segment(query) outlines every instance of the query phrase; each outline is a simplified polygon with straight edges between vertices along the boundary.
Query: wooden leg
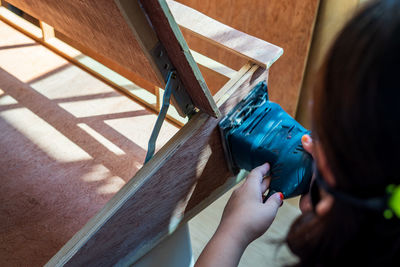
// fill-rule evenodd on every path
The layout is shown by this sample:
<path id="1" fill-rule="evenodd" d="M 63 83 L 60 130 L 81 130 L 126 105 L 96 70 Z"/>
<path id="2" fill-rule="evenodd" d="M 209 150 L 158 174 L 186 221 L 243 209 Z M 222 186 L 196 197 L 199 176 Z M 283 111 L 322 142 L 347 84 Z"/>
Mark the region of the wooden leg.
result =
<path id="1" fill-rule="evenodd" d="M 238 182 L 227 167 L 218 128 L 218 123 L 220 119 L 216 119 L 204 113 L 198 113 L 131 179 L 96 216 L 75 235 L 48 263 L 49 266 L 70 265 L 111 265 L 118 264 L 127 265 L 133 263 L 176 229 L 182 223 L 186 222 L 219 196 Z M 250 90 L 257 82 L 268 79 L 268 70 L 262 69 L 257 66 L 247 65 L 244 70 L 238 72 L 239 77 L 235 77 L 220 91 L 225 93 L 217 103 L 223 115 L 227 114 Z"/>
<path id="2" fill-rule="evenodd" d="M 40 28 L 42 29 L 43 39 L 44 42 L 48 41 L 50 39 L 55 37 L 55 33 L 54 28 L 42 21 L 40 21 Z"/>

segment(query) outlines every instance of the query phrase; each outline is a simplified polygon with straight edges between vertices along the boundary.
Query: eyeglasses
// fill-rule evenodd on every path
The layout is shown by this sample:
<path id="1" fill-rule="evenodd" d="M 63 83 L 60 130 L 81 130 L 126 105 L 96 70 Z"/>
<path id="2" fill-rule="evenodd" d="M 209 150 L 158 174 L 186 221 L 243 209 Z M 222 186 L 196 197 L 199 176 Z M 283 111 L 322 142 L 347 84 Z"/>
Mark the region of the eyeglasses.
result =
<path id="1" fill-rule="evenodd" d="M 316 207 L 318 203 L 319 203 L 321 199 L 321 195 L 320 188 L 329 193 L 332 195 L 335 195 L 334 191 L 327 185 L 321 174 L 319 170 L 314 165 L 314 179 L 311 184 L 310 189 L 310 197 L 313 210 L 315 212 Z"/>
<path id="2" fill-rule="evenodd" d="M 314 212 L 318 203 L 321 201 L 321 194 L 320 189 L 322 189 L 334 197 L 334 198 L 347 203 L 356 207 L 370 210 L 379 212 L 383 212 L 384 217 L 388 219 L 392 218 L 394 212 L 400 219 L 400 214 L 398 209 L 396 208 L 398 205 L 400 200 L 400 187 L 395 187 L 399 190 L 393 190 L 393 185 L 389 185 L 387 188 L 387 193 L 383 196 L 379 197 L 365 198 L 366 199 L 354 197 L 347 193 L 334 189 L 327 184 L 318 168 L 314 167 L 314 171 L 315 177 L 311 184 L 310 189 L 310 195 L 312 207 Z M 399 200 L 395 201 L 392 199 L 399 198 Z M 391 205 L 396 201 L 396 205 Z"/>

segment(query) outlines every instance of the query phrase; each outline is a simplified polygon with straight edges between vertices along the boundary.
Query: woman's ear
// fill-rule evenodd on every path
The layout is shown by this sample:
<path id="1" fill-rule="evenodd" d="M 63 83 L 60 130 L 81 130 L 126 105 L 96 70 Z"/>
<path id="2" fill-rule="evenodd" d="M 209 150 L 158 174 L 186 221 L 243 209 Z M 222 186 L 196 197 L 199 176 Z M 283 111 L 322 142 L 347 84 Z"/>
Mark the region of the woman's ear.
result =
<path id="1" fill-rule="evenodd" d="M 314 146 L 315 152 L 317 156 L 318 161 L 317 163 L 320 171 L 325 181 L 329 186 L 334 187 L 336 183 L 332 172 L 327 161 L 325 154 L 319 142 L 315 142 L 317 143 Z M 325 215 L 331 208 L 333 204 L 334 200 L 333 196 L 323 190 L 320 190 L 321 198 L 321 199 L 316 206 L 315 210 L 318 215 Z"/>
<path id="2" fill-rule="evenodd" d="M 316 155 L 317 165 L 322 175 L 329 186 L 334 187 L 336 183 L 335 179 L 327 161 L 325 154 L 319 142 L 314 143 L 314 152 Z"/>
<path id="3" fill-rule="evenodd" d="M 318 203 L 315 208 L 315 212 L 319 215 L 322 216 L 324 215 L 331 209 L 334 202 L 334 200 L 333 196 L 325 192 L 322 192 L 324 190 L 321 190 L 321 197 L 320 201 Z"/>

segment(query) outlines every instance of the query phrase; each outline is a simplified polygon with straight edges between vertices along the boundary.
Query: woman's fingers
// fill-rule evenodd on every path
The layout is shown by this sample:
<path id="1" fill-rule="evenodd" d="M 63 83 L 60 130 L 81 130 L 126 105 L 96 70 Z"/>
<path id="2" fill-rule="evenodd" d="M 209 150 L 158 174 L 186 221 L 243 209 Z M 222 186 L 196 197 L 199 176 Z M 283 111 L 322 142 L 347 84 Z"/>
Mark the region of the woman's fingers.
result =
<path id="1" fill-rule="evenodd" d="M 270 179 L 266 178 L 264 179 L 263 180 L 261 184 L 261 190 L 262 194 L 264 194 L 268 188 L 269 186 Z"/>
<path id="2" fill-rule="evenodd" d="M 269 164 L 267 163 L 257 167 L 250 172 L 247 178 L 248 181 L 253 181 L 259 183 L 257 184 L 261 184 L 266 176 L 270 168 Z"/>
<path id="3" fill-rule="evenodd" d="M 302 136 L 301 141 L 304 149 L 314 157 L 314 152 L 313 141 L 311 137 L 307 134 Z"/>
<path id="4" fill-rule="evenodd" d="M 266 191 L 268 188 L 270 183 L 270 179 L 267 175 L 269 171 L 269 165 L 270 164 L 266 163 L 262 165 L 257 167 L 250 172 L 247 178 L 246 182 L 253 193 L 254 197 L 260 198 L 260 200 L 262 200 L 262 196 Z"/>

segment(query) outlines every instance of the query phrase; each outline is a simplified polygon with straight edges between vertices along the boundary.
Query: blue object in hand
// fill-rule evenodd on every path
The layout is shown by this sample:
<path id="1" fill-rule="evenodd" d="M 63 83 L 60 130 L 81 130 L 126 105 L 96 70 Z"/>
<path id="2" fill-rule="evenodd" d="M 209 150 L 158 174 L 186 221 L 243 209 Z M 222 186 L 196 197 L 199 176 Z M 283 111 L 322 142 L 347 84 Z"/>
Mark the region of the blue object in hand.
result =
<path id="1" fill-rule="evenodd" d="M 236 174 L 241 168 L 249 171 L 266 162 L 270 163 L 270 173 L 271 179 L 269 196 L 276 192 L 282 192 L 285 198 L 293 197 L 308 192 L 313 172 L 313 160 L 310 154 L 305 151 L 300 140 L 304 134 L 311 133 L 301 125 L 288 114 L 276 103 L 269 101 L 267 86 L 266 82 L 259 82 L 252 90 L 219 124 L 230 168 Z"/>

